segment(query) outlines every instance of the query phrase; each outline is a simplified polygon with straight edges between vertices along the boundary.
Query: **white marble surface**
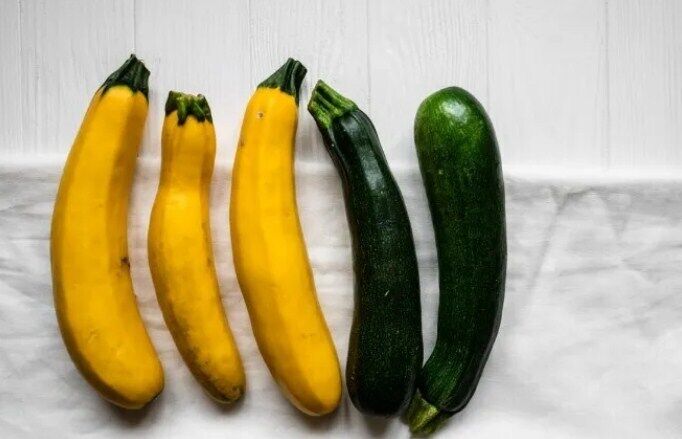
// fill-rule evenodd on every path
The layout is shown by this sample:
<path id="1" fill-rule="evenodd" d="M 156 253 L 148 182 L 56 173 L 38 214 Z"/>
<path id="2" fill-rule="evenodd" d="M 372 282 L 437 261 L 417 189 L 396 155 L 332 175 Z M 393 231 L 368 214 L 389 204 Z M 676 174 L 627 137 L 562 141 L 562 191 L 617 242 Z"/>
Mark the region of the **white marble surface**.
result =
<path id="1" fill-rule="evenodd" d="M 512 170 L 506 177 L 509 248 L 507 294 L 500 333 L 479 387 L 470 405 L 446 425 L 436 437 L 479 438 L 519 437 L 530 438 L 677 438 L 682 436 L 682 294 L 682 180 L 566 179 L 530 178 Z M 63 157 L 39 162 L 0 160 L 0 436 L 7 438 L 50 437 L 274 437 L 408 437 L 408 431 L 400 421 L 367 420 L 354 409 L 346 397 L 336 415 L 314 421 L 298 414 L 280 395 L 257 350 L 232 267 L 227 225 L 228 163 L 219 163 L 214 177 L 212 215 L 216 257 L 224 301 L 247 369 L 248 389 L 243 402 L 227 411 L 216 406 L 204 395 L 183 364 L 164 325 L 154 295 L 146 259 L 146 228 L 158 174 L 158 162 L 145 160 L 138 171 L 131 213 L 130 245 L 134 281 L 142 313 L 165 368 L 167 385 L 161 397 L 142 413 L 130 416 L 102 401 L 79 376 L 61 343 L 52 302 L 48 247 L 50 217 Z M 339 182 L 329 162 L 300 167 L 297 179 L 300 209 L 320 299 L 344 364 L 352 306 L 352 279 L 349 240 Z M 437 299 L 436 268 L 433 239 L 419 174 L 414 168 L 395 170 L 411 215 L 420 264 L 426 355 L 433 345 Z"/>

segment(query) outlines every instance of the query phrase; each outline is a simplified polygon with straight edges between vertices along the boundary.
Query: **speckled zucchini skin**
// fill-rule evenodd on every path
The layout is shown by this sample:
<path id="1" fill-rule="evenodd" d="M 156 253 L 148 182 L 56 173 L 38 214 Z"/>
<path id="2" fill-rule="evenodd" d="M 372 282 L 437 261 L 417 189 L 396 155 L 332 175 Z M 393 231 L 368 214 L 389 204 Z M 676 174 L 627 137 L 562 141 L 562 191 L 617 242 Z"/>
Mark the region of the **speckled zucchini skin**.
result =
<path id="1" fill-rule="evenodd" d="M 390 171 L 372 121 L 353 103 L 320 81 L 313 92 L 309 108 L 321 131 L 326 146 L 340 174 L 344 192 L 348 222 L 352 237 L 355 280 L 355 306 L 346 371 L 346 381 L 351 400 L 360 411 L 370 415 L 389 416 L 400 413 L 407 405 L 414 391 L 416 379 L 423 357 L 418 268 L 411 227 L 402 195 Z"/>
<path id="2" fill-rule="evenodd" d="M 497 334 L 501 317 L 504 294 L 506 267 L 506 245 L 504 191 L 499 151 L 493 127 L 483 107 L 471 94 L 461 88 L 449 87 L 432 94 L 420 106 L 416 116 L 414 134 L 418 158 L 430 208 L 437 246 L 440 290 L 437 339 L 434 350 L 420 373 L 417 393 L 408 414 L 413 432 L 423 433 L 432 431 L 444 420 L 465 407 L 473 395 Z"/>

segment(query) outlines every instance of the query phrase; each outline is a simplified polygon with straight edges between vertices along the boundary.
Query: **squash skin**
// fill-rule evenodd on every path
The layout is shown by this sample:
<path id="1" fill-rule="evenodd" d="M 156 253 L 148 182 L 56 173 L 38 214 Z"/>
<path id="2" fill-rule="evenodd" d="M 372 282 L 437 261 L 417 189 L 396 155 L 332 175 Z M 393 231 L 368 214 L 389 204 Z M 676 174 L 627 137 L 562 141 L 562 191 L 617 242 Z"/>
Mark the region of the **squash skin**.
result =
<path id="1" fill-rule="evenodd" d="M 420 167 L 429 203 L 435 235 L 438 255 L 440 293 L 437 340 L 433 351 L 420 373 L 418 390 L 408 415 L 412 432 L 427 433 L 436 429 L 439 424 L 465 407 L 473 395 L 496 337 L 501 320 L 506 272 L 506 244 L 504 190 L 500 157 L 493 127 L 483 107 L 473 96 L 461 88 L 451 87 L 439 91 L 426 98 L 417 111 L 414 133 Z"/>
<path id="2" fill-rule="evenodd" d="M 131 279 L 127 240 L 127 213 L 137 154 L 143 132 L 148 106 L 146 94 L 149 71 L 132 55 L 121 67 L 108 78 L 93 98 L 67 159 L 56 199 L 52 220 L 51 241 L 51 262 L 55 308 L 63 340 L 74 363 L 86 380 L 109 402 L 126 409 L 140 409 L 154 399 L 163 390 L 164 380 L 162 367 L 139 313 Z"/>
<path id="3" fill-rule="evenodd" d="M 256 89 L 246 109 L 233 169 L 230 205 L 230 226 L 235 270 L 243 294 L 259 349 L 273 377 L 292 404 L 307 415 L 318 416 L 335 411 L 341 399 L 341 375 L 335 347 L 317 299 L 314 280 L 297 211 L 294 172 L 294 149 L 298 115 L 297 94 L 306 69 L 298 61 L 290 60 Z"/>
<path id="4" fill-rule="evenodd" d="M 166 323 L 178 349 L 189 369 L 208 394 L 219 403 L 232 403 L 244 394 L 245 376 L 240 356 L 223 308 L 213 256 L 209 212 L 211 179 L 215 160 L 216 138 L 209 107 L 204 97 L 170 92 L 166 107 L 166 116 L 163 123 L 161 177 L 150 220 L 148 239 L 149 264 L 158 301 Z"/>
<path id="5" fill-rule="evenodd" d="M 421 315 L 417 261 L 410 222 L 401 192 L 390 171 L 373 124 L 369 118 L 351 102 L 320 81 L 313 92 L 308 109 L 316 120 L 326 147 L 338 170 L 342 182 L 348 222 L 351 233 L 355 279 L 354 308 L 346 370 L 347 389 L 353 403 L 362 413 L 387 417 L 401 413 L 409 402 L 414 390 L 417 375 L 422 363 L 423 351 L 421 332 Z"/>

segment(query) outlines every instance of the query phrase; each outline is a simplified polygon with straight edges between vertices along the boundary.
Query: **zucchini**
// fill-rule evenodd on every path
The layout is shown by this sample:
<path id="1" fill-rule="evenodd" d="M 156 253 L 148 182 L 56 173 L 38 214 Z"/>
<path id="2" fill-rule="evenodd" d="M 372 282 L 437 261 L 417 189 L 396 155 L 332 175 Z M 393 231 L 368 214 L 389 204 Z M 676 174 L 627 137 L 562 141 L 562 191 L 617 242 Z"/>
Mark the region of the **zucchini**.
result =
<path id="1" fill-rule="evenodd" d="M 314 279 L 298 214 L 296 198 L 294 158 L 298 113 L 298 95 L 307 69 L 299 62 L 290 58 L 280 68 L 258 86 L 247 104 L 233 166 L 230 203 L 230 229 L 235 270 L 245 301 L 258 347 L 273 377 L 291 403 L 301 411 L 312 416 L 321 416 L 335 411 L 341 399 L 342 381 L 338 358 L 331 335 L 318 301 Z"/>
<path id="2" fill-rule="evenodd" d="M 221 299 L 220 290 L 214 262 L 209 212 L 210 189 L 216 153 L 216 136 L 209 105 L 205 97 L 171 91 L 166 102 L 161 141 L 161 169 L 158 189 L 151 213 L 148 234 L 148 261 L 157 298 L 165 322 L 183 359 L 194 376 L 210 396 L 220 403 L 234 402 L 244 394 L 245 375 L 241 359 Z"/>
<path id="3" fill-rule="evenodd" d="M 353 102 L 342 96 L 320 80 L 313 91 L 308 108 L 320 129 L 326 147 L 336 166 L 341 177 L 352 239 L 355 279 L 355 305 L 346 371 L 347 386 L 351 400 L 360 411 L 372 415 L 389 416 L 402 412 L 412 396 L 423 356 L 418 268 L 411 227 L 402 195 L 390 171 L 372 122 Z"/>
<path id="4" fill-rule="evenodd" d="M 419 374 L 418 388 L 408 411 L 408 422 L 413 433 L 431 433 L 445 420 L 465 407 L 473 395 L 498 332 L 503 304 L 506 268 L 506 245 L 504 191 L 499 151 L 492 124 L 480 103 L 470 94 L 461 88 L 451 87 L 439 91 L 426 98 L 417 111 L 414 129 L 414 136 L 420 168 L 430 208 L 437 246 L 440 294 L 437 339 L 434 350 Z"/>
<path id="5" fill-rule="evenodd" d="M 124 409 L 140 409 L 148 404 L 162 391 L 164 384 L 163 368 L 140 315 L 131 277 L 127 235 L 128 225 L 128 209 L 138 153 L 148 111 L 148 79 L 150 71 L 132 54 L 121 67 L 109 76 L 92 98 L 65 164 L 54 206 L 50 243 L 50 249 L 55 309 L 63 340 L 71 359 L 85 379 L 106 400 Z"/>

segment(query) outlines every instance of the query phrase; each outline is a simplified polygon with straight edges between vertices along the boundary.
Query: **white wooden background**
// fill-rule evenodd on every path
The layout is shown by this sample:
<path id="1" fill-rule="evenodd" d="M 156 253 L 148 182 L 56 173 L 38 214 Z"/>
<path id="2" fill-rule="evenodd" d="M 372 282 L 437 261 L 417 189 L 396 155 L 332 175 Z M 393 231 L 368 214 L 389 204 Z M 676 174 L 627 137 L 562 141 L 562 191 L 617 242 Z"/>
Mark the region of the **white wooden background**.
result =
<path id="1" fill-rule="evenodd" d="M 411 134 L 415 107 L 428 93 L 446 85 L 460 85 L 470 90 L 485 104 L 496 126 L 505 167 L 601 173 L 615 171 L 673 174 L 682 169 L 682 1 L 678 0 L 285 0 L 182 0 L 0 0 L 0 156 L 62 154 L 68 151 L 90 97 L 106 76 L 133 51 L 151 68 L 151 110 L 142 155 L 158 156 L 163 103 L 169 89 L 205 93 L 212 107 L 219 135 L 219 160 L 231 160 L 245 104 L 255 85 L 290 55 L 299 59 L 310 69 L 301 102 L 306 103 L 311 85 L 320 77 L 356 101 L 374 119 L 389 160 L 395 165 L 415 163 Z M 298 160 L 327 160 L 311 118 L 302 111 Z"/>

